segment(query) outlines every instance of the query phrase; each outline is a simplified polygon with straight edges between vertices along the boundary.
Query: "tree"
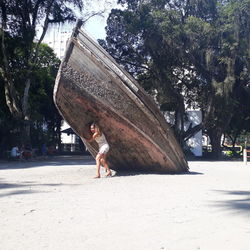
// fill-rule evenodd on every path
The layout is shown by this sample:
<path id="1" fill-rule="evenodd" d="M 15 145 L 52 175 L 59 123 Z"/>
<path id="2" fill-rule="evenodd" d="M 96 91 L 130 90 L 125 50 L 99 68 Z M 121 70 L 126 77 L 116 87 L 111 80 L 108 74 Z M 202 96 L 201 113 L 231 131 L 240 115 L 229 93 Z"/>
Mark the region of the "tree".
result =
<path id="1" fill-rule="evenodd" d="M 223 132 L 227 130 L 232 118 L 237 111 L 238 105 L 237 93 L 249 82 L 249 31 L 250 0 L 230 0 L 226 1 L 218 0 L 208 1 L 204 0 L 182 1 L 169 1 L 165 0 L 157 1 L 119 0 L 120 4 L 127 4 L 127 10 L 113 10 L 109 17 L 107 25 L 107 40 L 100 42 L 113 56 L 131 72 L 148 91 L 154 92 L 162 109 L 175 111 L 175 129 L 182 141 L 189 138 L 191 134 L 202 128 L 207 130 L 211 140 L 214 157 L 219 158 L 221 149 L 220 139 Z M 192 105 L 200 107 L 203 113 L 203 123 L 184 132 L 185 110 L 185 105 Z"/>
<path id="2" fill-rule="evenodd" d="M 44 44 L 41 44 L 39 48 L 36 67 L 33 68 L 32 75 L 32 83 L 29 93 L 29 102 L 33 112 L 30 113 L 31 127 L 31 144 L 38 149 L 43 143 L 50 143 L 60 145 L 60 139 L 61 117 L 57 110 L 53 101 L 53 89 L 56 76 L 59 67 L 60 61 L 53 52 L 51 48 Z M 1 145 L 0 143 L 1 152 L 10 148 L 15 144 L 20 144 L 27 143 L 23 140 L 21 131 L 22 131 L 21 121 L 12 116 L 6 104 L 4 96 L 4 83 L 0 76 L 0 93 L 1 97 L 0 108 L 0 121 Z M 18 57 L 11 57 L 13 60 L 12 64 L 16 63 L 17 65 L 15 66 L 16 72 L 13 72 L 14 82 L 22 78 L 23 72 L 22 67 L 23 63 L 21 53 Z M 8 48 L 12 47 L 14 44 L 17 50 L 15 39 L 8 39 Z M 32 47 L 36 47 L 35 43 Z M 18 66 L 19 64 L 19 69 L 17 72 Z"/>
<path id="3" fill-rule="evenodd" d="M 238 101 L 237 104 L 237 112 L 235 112 L 226 131 L 225 132 L 225 136 L 229 137 L 230 138 L 232 147 L 234 148 L 235 144 L 238 143 L 238 139 L 243 136 L 244 137 L 250 134 L 250 85 L 240 89 L 240 90 L 237 94 Z"/>
<path id="4" fill-rule="evenodd" d="M 33 123 L 33 126 L 31 126 L 31 138 L 35 138 L 35 142 L 33 139 L 33 145 L 41 146 L 44 143 L 50 143 L 54 145 L 58 145 L 60 150 L 61 140 L 61 126 L 62 118 L 59 113 L 53 101 L 53 92 L 54 84 L 58 69 L 61 61 L 57 58 L 52 49 L 45 44 L 41 44 L 38 53 L 37 65 L 33 72 L 33 77 L 34 83 L 30 89 L 30 104 L 33 108 L 33 112 L 31 114 L 31 119 Z"/>
<path id="5" fill-rule="evenodd" d="M 187 33 L 191 32 L 192 36 L 189 36 L 191 43 L 195 46 L 189 46 L 190 50 L 190 57 L 197 70 L 198 75 L 204 80 L 207 85 L 207 91 L 203 91 L 202 99 L 200 103 L 204 114 L 204 127 L 207 131 L 211 140 L 214 156 L 216 158 L 220 157 L 221 149 L 221 136 L 228 128 L 233 117 L 238 111 L 241 101 L 239 98 L 239 93 L 249 81 L 249 62 L 245 59 L 249 57 L 249 35 L 247 31 L 249 28 L 249 19 L 250 1 L 217 1 L 217 16 L 207 27 L 207 33 L 204 33 L 207 23 L 194 17 L 188 20 L 186 27 Z M 202 43 L 203 39 L 208 43 L 206 44 Z"/>
<path id="6" fill-rule="evenodd" d="M 1 46 L 2 62 L 0 70 L 4 83 L 4 87 L 6 102 L 12 116 L 19 120 L 23 120 L 23 138 L 30 140 L 31 109 L 29 99 L 30 87 L 34 84 L 33 77 L 33 71 L 37 64 L 39 47 L 48 28 L 52 24 L 75 20 L 75 16 L 73 10 L 69 7 L 69 4 L 73 5 L 81 10 L 83 7 L 83 1 L 70 0 L 66 1 L 56 0 L 48 0 L 16 1 L 4 0 L 0 2 L 1 32 Z M 43 28 L 42 33 L 34 48 L 33 43 L 36 35 L 36 30 L 39 23 Z M 11 38 L 18 42 L 15 47 L 13 54 L 8 48 L 9 46 L 7 41 Z M 22 58 L 22 65 L 21 69 L 16 67 L 15 61 L 20 55 Z"/>

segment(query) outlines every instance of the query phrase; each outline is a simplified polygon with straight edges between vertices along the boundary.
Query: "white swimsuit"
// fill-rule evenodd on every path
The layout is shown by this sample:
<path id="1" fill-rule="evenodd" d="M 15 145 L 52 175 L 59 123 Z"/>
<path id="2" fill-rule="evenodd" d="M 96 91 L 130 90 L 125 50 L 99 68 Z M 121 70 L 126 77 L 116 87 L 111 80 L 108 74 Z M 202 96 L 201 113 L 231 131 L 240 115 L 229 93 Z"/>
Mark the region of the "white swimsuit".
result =
<path id="1" fill-rule="evenodd" d="M 95 140 L 98 144 L 99 148 L 99 152 L 97 153 L 102 154 L 107 154 L 107 153 L 109 150 L 109 145 L 104 134 L 102 132 L 102 135 L 98 137 L 95 138 Z"/>

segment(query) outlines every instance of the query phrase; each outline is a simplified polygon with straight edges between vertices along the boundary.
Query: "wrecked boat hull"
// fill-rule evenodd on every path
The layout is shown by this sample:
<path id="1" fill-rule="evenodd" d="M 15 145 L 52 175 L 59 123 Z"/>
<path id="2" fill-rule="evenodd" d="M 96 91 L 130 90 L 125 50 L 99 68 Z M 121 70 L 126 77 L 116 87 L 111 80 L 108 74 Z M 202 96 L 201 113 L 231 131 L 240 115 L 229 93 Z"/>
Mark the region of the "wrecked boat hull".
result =
<path id="1" fill-rule="evenodd" d="M 122 68 L 121 68 L 107 52 L 91 39 L 80 29 L 81 24 L 79 21 L 69 41 L 65 56 L 62 62 L 58 73 L 54 90 L 54 101 L 59 111 L 67 122 L 72 128 L 81 138 L 91 154 L 95 157 L 98 151 L 98 146 L 96 142 L 87 142 L 85 138 L 90 138 L 89 123 L 94 121 L 98 123 L 101 129 L 104 133 L 110 145 L 110 149 L 107 159 L 110 168 L 114 170 L 153 171 L 168 173 L 179 173 L 188 171 L 188 166 L 183 152 L 175 138 L 171 129 L 156 105 L 152 100 L 131 76 Z"/>

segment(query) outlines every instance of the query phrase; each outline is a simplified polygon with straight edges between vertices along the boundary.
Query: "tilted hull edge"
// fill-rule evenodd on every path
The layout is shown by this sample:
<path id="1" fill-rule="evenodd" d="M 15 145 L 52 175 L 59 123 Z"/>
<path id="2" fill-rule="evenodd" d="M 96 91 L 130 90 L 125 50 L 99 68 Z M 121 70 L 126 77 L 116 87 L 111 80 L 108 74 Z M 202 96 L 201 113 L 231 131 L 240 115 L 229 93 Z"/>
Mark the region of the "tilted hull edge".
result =
<path id="1" fill-rule="evenodd" d="M 107 160 L 111 168 L 115 170 L 154 171 L 168 173 L 179 173 L 188 171 L 188 167 L 187 162 L 181 148 L 175 138 L 172 131 L 154 102 L 128 73 L 124 70 L 97 44 L 93 41 L 77 26 L 68 44 L 65 56 L 62 62 L 58 73 L 54 90 L 54 100 L 59 111 L 75 132 L 79 135 L 91 154 L 95 157 L 98 151 L 98 145 L 94 142 L 89 143 L 83 138 L 89 138 L 89 123 L 92 121 L 98 122 L 99 126 L 106 136 L 110 145 L 110 149 Z"/>

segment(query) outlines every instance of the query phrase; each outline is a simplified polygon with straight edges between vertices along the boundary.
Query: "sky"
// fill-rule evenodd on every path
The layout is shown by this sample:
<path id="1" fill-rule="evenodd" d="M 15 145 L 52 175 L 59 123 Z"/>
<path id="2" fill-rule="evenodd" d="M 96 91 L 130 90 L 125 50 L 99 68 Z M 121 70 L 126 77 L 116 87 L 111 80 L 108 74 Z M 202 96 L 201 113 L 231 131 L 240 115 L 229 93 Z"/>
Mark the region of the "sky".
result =
<path id="1" fill-rule="evenodd" d="M 92 3 L 84 10 L 85 15 L 94 11 L 95 12 L 101 11 L 105 10 L 103 16 L 95 16 L 89 19 L 83 28 L 90 36 L 96 40 L 99 39 L 104 39 L 106 35 L 105 30 L 106 22 L 111 9 L 116 8 L 120 8 L 122 7 L 116 4 L 117 0 L 95 0 L 90 2 Z M 82 15 L 78 14 L 76 14 L 80 17 Z"/>
<path id="2" fill-rule="evenodd" d="M 112 8 L 120 8 L 122 7 L 117 4 L 117 0 L 91 0 L 89 4 L 84 9 L 82 13 L 76 10 L 75 11 L 76 16 L 79 18 L 85 19 L 93 13 L 104 11 L 105 12 L 101 15 L 96 15 L 90 18 L 85 24 L 82 28 L 87 34 L 95 40 L 100 39 L 104 39 L 106 36 L 105 28 L 107 19 Z M 60 26 L 53 26 L 49 28 L 46 34 L 44 41 L 45 42 L 50 35 L 51 37 L 51 33 L 53 29 L 58 29 L 69 30 L 71 31 L 74 27 L 75 23 L 70 25 L 66 23 L 64 25 L 59 27 Z M 42 31 L 42 27 L 38 25 L 37 36 L 37 40 L 40 36 Z M 74 7 L 70 6 L 68 7 L 72 8 Z"/>
<path id="3" fill-rule="evenodd" d="M 106 22 L 106 18 L 104 17 L 92 17 L 85 25 L 83 28 L 88 34 L 96 40 L 99 39 L 104 39 L 106 35 L 105 30 Z"/>

